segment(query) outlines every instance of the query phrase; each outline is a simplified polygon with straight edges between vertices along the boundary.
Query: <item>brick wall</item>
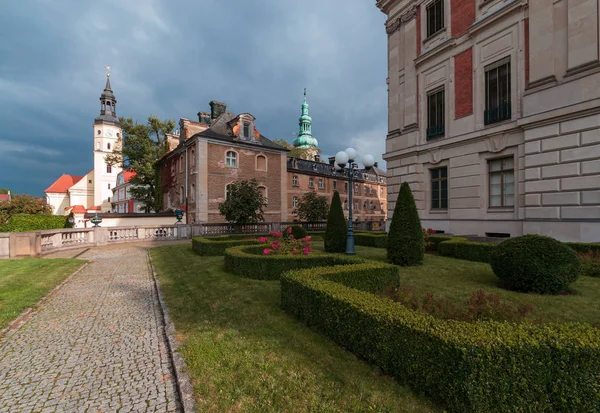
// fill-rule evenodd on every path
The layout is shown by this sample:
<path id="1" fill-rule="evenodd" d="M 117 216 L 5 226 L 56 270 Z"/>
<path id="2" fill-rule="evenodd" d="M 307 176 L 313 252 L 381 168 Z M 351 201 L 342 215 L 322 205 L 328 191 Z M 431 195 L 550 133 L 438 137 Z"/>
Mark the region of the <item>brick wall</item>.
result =
<path id="1" fill-rule="evenodd" d="M 455 118 L 460 118 L 473 113 L 473 72 L 472 68 L 473 64 L 472 53 L 472 47 L 454 57 L 455 61 L 455 71 L 454 75 L 455 79 Z"/>
<path id="2" fill-rule="evenodd" d="M 476 0 L 451 0 L 451 16 L 452 28 L 451 32 L 453 37 L 459 37 L 465 34 L 470 25 L 475 21 L 475 14 Z"/>

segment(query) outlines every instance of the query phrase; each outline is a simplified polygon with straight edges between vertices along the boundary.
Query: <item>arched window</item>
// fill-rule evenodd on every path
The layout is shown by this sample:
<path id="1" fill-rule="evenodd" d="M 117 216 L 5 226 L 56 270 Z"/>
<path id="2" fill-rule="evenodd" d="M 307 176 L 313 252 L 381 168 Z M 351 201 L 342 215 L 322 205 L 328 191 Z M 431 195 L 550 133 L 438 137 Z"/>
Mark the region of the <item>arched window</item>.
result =
<path id="1" fill-rule="evenodd" d="M 298 202 L 299 202 L 297 197 L 293 197 L 293 208 L 298 208 Z"/>
<path id="2" fill-rule="evenodd" d="M 120 138 L 120 134 L 118 131 L 116 134 L 117 139 L 118 138 Z"/>
<path id="3" fill-rule="evenodd" d="M 226 166 L 229 167 L 237 167 L 237 153 L 233 151 L 227 151 L 226 156 Z"/>
<path id="4" fill-rule="evenodd" d="M 101 135 L 101 130 L 97 130 L 97 134 L 98 136 Z"/>
<path id="5" fill-rule="evenodd" d="M 111 165 L 107 165 L 106 168 L 106 173 L 110 174 L 111 172 L 112 174 L 112 167 Z"/>
<path id="6" fill-rule="evenodd" d="M 363 209 L 365 209 L 366 211 L 367 207 L 367 203 L 365 200 L 363 204 Z"/>
<path id="7" fill-rule="evenodd" d="M 348 210 L 348 201 L 346 200 L 344 200 L 344 210 Z"/>
<path id="8" fill-rule="evenodd" d="M 190 200 L 193 202 L 195 202 L 195 185 L 193 184 L 191 184 L 190 191 Z"/>
<path id="9" fill-rule="evenodd" d="M 261 185 L 261 186 L 258 187 L 258 189 L 260 193 L 265 199 L 266 202 L 268 202 L 267 192 L 267 188 L 266 187 Z"/>
<path id="10" fill-rule="evenodd" d="M 184 158 L 183 153 L 180 157 L 179 163 L 180 162 L 179 168 L 179 172 L 183 172 L 184 170 Z"/>
<path id="11" fill-rule="evenodd" d="M 225 188 L 225 199 L 229 199 L 231 192 L 231 185 L 233 184 L 229 183 L 231 184 L 227 184 Z"/>
<path id="12" fill-rule="evenodd" d="M 258 155 L 256 158 L 256 170 L 261 171 L 267 171 L 267 160 L 266 156 L 262 155 Z"/>
<path id="13" fill-rule="evenodd" d="M 107 149 L 110 150 L 111 148 L 111 144 L 109 143 L 107 143 Z"/>
<path id="14" fill-rule="evenodd" d="M 191 151 L 191 165 L 194 166 L 195 166 L 195 151 L 193 148 Z"/>

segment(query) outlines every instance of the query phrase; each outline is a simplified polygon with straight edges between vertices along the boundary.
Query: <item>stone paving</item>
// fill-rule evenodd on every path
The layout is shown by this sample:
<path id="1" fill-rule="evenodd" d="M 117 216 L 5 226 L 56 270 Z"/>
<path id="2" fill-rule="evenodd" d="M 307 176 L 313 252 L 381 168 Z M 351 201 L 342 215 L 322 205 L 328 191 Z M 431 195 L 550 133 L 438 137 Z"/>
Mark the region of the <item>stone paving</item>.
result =
<path id="1" fill-rule="evenodd" d="M 24 325 L 0 338 L 0 412 L 104 412 L 176 412 L 180 410 L 172 367 L 172 361 L 168 353 L 163 321 L 150 269 L 147 260 L 147 244 L 122 244 L 81 251 L 80 258 L 90 260 L 89 265 L 72 278 L 48 299 Z M 59 256 L 74 256 L 78 251 L 72 251 L 54 255 Z"/>

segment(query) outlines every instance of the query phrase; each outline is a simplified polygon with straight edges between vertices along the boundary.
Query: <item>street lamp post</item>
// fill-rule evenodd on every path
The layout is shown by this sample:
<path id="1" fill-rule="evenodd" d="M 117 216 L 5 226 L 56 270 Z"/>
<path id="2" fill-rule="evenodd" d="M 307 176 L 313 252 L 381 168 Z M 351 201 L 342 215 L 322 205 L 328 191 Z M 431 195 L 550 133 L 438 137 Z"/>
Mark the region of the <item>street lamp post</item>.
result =
<path id="1" fill-rule="evenodd" d="M 344 151 L 338 152 L 335 157 L 336 166 L 340 168 L 347 176 L 349 185 L 349 204 L 348 227 L 347 238 L 346 255 L 355 255 L 355 249 L 353 227 L 353 190 L 354 168 L 353 164 L 357 156 L 356 150 L 352 148 L 349 148 Z M 374 164 L 374 158 L 370 155 L 364 155 L 362 158 L 362 162 L 366 169 L 370 169 Z"/>

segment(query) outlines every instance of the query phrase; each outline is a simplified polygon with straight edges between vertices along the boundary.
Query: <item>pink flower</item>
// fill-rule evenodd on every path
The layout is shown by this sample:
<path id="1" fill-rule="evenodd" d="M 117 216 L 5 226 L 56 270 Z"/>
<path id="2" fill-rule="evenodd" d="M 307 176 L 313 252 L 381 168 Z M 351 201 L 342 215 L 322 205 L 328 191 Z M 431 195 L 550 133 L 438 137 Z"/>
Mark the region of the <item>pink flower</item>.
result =
<path id="1" fill-rule="evenodd" d="M 266 247 L 263 251 L 264 256 L 265 255 L 269 255 L 270 254 L 270 250 L 267 248 Z"/>
<path id="2" fill-rule="evenodd" d="M 258 243 L 259 242 L 264 244 L 268 242 L 268 238 L 264 237 L 259 237 L 258 239 Z"/>
<path id="3" fill-rule="evenodd" d="M 292 233 L 292 228 L 290 227 L 288 227 L 286 231 L 289 235 L 290 234 Z"/>
<path id="4" fill-rule="evenodd" d="M 282 233 L 280 232 L 275 231 L 271 231 L 270 234 L 272 236 L 276 238 L 280 238 L 282 237 Z"/>
<path id="5" fill-rule="evenodd" d="M 306 255 L 308 255 L 310 251 L 310 249 L 308 248 L 304 248 L 303 250 L 303 254 Z"/>
<path id="6" fill-rule="evenodd" d="M 303 239 L 306 241 L 310 241 L 311 240 L 311 236 L 307 236 Z"/>
<path id="7" fill-rule="evenodd" d="M 295 247 L 293 250 L 293 254 L 296 255 L 298 254 L 298 251 Z"/>

